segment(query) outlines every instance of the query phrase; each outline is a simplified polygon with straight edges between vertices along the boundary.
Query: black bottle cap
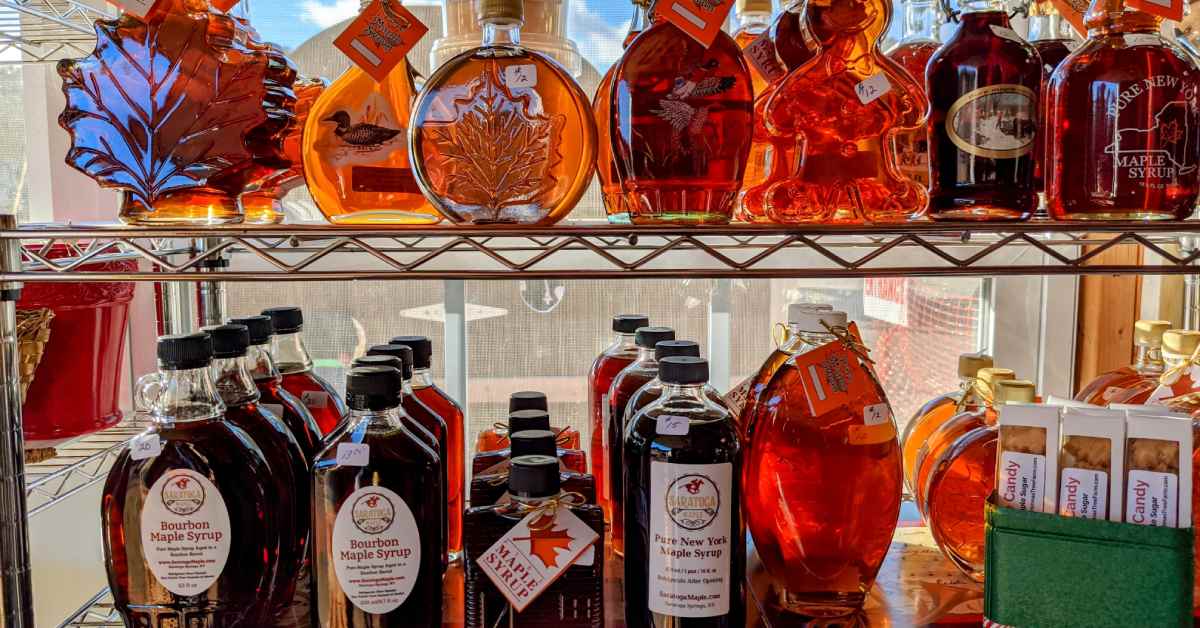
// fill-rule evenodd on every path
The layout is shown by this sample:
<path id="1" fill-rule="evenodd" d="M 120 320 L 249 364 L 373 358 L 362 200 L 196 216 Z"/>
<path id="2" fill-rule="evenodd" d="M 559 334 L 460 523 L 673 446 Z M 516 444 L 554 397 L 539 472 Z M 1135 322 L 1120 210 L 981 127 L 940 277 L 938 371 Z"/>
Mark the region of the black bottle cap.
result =
<path id="1" fill-rule="evenodd" d="M 627 334 L 635 333 L 639 328 L 649 326 L 649 316 L 638 314 L 622 314 L 613 317 L 612 322 L 612 330 L 616 332 Z"/>
<path id="2" fill-rule="evenodd" d="M 352 367 L 346 378 L 346 402 L 352 410 L 381 410 L 393 408 L 400 404 L 402 387 L 401 372 L 394 368 L 384 366 Z"/>
<path id="3" fill-rule="evenodd" d="M 682 356 L 691 357 L 700 357 L 700 348 L 697 342 L 688 340 L 668 340 L 659 342 L 655 346 L 655 360 L 660 361 L 668 357 Z"/>
<path id="4" fill-rule="evenodd" d="M 654 348 L 659 342 L 675 340 L 675 333 L 673 329 L 666 327 L 655 327 L 645 326 L 637 329 L 635 335 L 635 342 L 637 346 L 645 348 Z"/>
<path id="5" fill-rule="evenodd" d="M 514 458 L 522 456 L 537 455 L 557 457 L 557 444 L 555 434 L 549 430 L 527 430 L 514 433 L 510 436 L 510 457 Z"/>
<path id="6" fill-rule="evenodd" d="M 709 377 L 709 368 L 708 361 L 702 358 L 683 356 L 667 357 L 659 363 L 659 377 L 664 383 L 682 385 L 692 385 L 707 382 Z"/>
<path id="7" fill-rule="evenodd" d="M 528 430 L 550 430 L 550 418 L 548 412 L 541 410 L 522 410 L 510 414 L 508 421 L 508 430 L 510 434 Z"/>
<path id="8" fill-rule="evenodd" d="M 411 348 L 413 352 L 413 369 L 427 369 L 431 367 L 432 343 L 428 337 L 420 336 L 398 336 L 390 339 L 390 344 L 407 346 Z"/>
<path id="9" fill-rule="evenodd" d="M 538 391 L 519 391 L 510 395 L 509 406 L 509 414 L 523 410 L 535 410 L 548 411 L 548 401 L 545 393 Z"/>
<path id="10" fill-rule="evenodd" d="M 275 333 L 280 334 L 295 333 L 301 331 L 303 327 L 303 316 L 301 308 L 293 306 L 281 306 L 264 309 L 261 313 L 271 318 Z"/>
<path id="11" fill-rule="evenodd" d="M 212 341 L 208 334 L 202 333 L 195 333 L 183 335 L 171 335 L 159 337 L 157 343 L 157 356 L 160 367 L 167 370 L 184 370 L 204 367 L 210 364 L 212 356 Z"/>
<path id="12" fill-rule="evenodd" d="M 508 482 L 509 493 L 518 497 L 528 498 L 551 497 L 557 495 L 560 490 L 560 475 L 558 458 L 549 456 L 532 455 L 512 458 Z"/>
<path id="13" fill-rule="evenodd" d="M 270 317 L 263 315 L 254 315 L 252 316 L 240 317 L 232 318 L 227 321 L 228 324 L 237 324 L 246 326 L 249 334 L 249 341 L 250 345 L 260 345 L 268 343 L 271 337 L 274 333 L 274 326 Z"/>
<path id="14" fill-rule="evenodd" d="M 399 371 L 403 372 L 403 362 L 398 358 L 388 355 L 367 355 L 355 359 L 352 364 L 352 368 L 359 367 L 384 367 L 393 368 Z"/>
<path id="15" fill-rule="evenodd" d="M 209 335 L 212 341 L 212 357 L 218 359 L 236 358 L 246 355 L 250 340 L 249 332 L 246 326 L 238 324 L 228 324 L 203 327 L 201 331 Z"/>
<path id="16" fill-rule="evenodd" d="M 414 353 L 412 348 L 406 345 L 396 344 L 386 344 L 384 345 L 375 345 L 369 348 L 367 352 L 367 356 L 390 356 L 396 358 L 402 362 L 400 367 L 404 380 L 411 380 L 413 372 Z"/>

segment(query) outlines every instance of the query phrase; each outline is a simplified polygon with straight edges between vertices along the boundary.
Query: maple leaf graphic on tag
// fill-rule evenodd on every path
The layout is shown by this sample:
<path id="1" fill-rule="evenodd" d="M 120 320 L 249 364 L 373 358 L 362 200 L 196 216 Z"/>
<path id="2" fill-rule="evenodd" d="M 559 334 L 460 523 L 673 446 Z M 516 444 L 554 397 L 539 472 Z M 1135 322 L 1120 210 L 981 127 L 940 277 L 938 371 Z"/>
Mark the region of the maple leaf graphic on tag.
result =
<path id="1" fill-rule="evenodd" d="M 530 541 L 530 554 L 538 558 L 546 568 L 553 568 L 558 566 L 558 550 L 567 551 L 574 538 L 570 535 L 567 529 L 556 529 L 552 521 L 543 527 L 543 523 L 547 517 L 543 516 L 540 520 L 530 525 L 530 535 L 526 537 L 513 538 L 514 541 Z"/>

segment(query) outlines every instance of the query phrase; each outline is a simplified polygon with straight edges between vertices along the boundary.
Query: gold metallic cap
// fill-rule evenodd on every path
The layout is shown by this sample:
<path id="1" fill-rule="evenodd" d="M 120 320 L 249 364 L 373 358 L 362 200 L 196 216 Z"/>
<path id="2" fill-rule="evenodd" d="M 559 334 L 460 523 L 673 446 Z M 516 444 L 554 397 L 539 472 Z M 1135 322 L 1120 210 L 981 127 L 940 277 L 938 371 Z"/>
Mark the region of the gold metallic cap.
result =
<path id="1" fill-rule="evenodd" d="M 1171 323 L 1168 321 L 1152 320 L 1139 320 L 1135 322 L 1134 331 L 1134 342 L 1141 345 L 1157 346 L 1161 346 L 1164 333 L 1171 328 Z"/>
<path id="2" fill-rule="evenodd" d="M 1028 11 L 1029 17 L 1040 16 L 1056 15 L 1059 13 L 1050 0 L 1035 0 L 1029 4 Z"/>
<path id="3" fill-rule="evenodd" d="M 1200 332 L 1189 330 L 1180 330 L 1177 329 L 1164 332 L 1162 338 L 1162 347 L 1164 351 L 1177 355 L 1190 356 L 1200 344 Z"/>
<path id="4" fill-rule="evenodd" d="M 487 21 L 502 22 L 524 22 L 524 11 L 523 0 L 479 0 L 478 21 L 483 22 Z"/>
<path id="5" fill-rule="evenodd" d="M 736 0 L 735 7 L 738 13 L 752 12 L 771 13 L 773 9 L 771 0 Z"/>
<path id="6" fill-rule="evenodd" d="M 997 381 L 995 384 L 995 404 L 999 405 L 1007 403 L 1034 403 L 1036 396 L 1036 388 L 1032 381 L 1025 380 L 1010 380 Z"/>
<path id="7" fill-rule="evenodd" d="M 981 353 L 968 353 L 959 355 L 958 366 L 958 376 L 965 378 L 970 378 L 977 377 L 978 372 L 982 369 L 993 367 L 993 360 L 991 356 Z"/>
<path id="8" fill-rule="evenodd" d="M 978 369 L 976 377 L 986 384 L 994 389 L 996 382 L 1015 379 L 1015 374 L 1013 370 L 1005 368 L 989 367 Z"/>

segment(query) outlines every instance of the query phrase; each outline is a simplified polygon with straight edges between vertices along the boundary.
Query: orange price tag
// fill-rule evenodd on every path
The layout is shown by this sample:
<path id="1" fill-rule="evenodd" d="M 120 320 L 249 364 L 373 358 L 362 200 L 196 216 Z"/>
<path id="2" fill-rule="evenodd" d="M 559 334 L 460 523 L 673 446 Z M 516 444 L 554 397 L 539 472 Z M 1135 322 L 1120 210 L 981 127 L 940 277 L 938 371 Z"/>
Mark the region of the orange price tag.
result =
<path id="1" fill-rule="evenodd" d="M 795 358 L 795 366 L 799 370 L 812 415 L 820 416 L 842 406 L 870 406 L 882 402 L 868 370 L 854 353 L 849 350 L 840 340 L 836 340 Z M 853 334 L 857 336 L 856 329 Z"/>
<path id="2" fill-rule="evenodd" d="M 141 20 L 145 20 L 157 3 L 157 0 L 114 0 L 114 3 L 126 13 L 134 16 Z"/>
<path id="3" fill-rule="evenodd" d="M 373 0 L 334 42 L 335 46 L 377 81 L 382 81 L 429 29 L 397 0 Z"/>
<path id="4" fill-rule="evenodd" d="M 733 6 L 734 0 L 658 0 L 653 8 L 655 12 L 699 42 L 706 48 L 713 43 Z"/>
<path id="5" fill-rule="evenodd" d="M 1183 19 L 1184 5 L 1183 0 L 1126 0 L 1126 5 L 1131 8 L 1162 17 L 1170 20 L 1179 21 Z"/>
<path id="6" fill-rule="evenodd" d="M 1086 37 L 1087 29 L 1084 23 L 1084 17 L 1089 6 L 1090 0 L 1051 0 L 1051 2 L 1061 15 L 1068 21 L 1078 34 Z"/>

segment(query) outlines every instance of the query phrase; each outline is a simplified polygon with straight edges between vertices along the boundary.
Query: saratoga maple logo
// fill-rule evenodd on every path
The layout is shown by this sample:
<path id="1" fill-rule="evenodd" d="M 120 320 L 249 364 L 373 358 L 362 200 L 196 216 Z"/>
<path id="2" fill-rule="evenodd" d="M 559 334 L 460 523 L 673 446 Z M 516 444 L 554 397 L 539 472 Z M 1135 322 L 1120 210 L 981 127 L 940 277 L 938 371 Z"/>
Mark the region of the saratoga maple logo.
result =
<path id="1" fill-rule="evenodd" d="M 688 530 L 700 530 L 709 526 L 719 514 L 721 499 L 719 488 L 708 476 L 700 474 L 689 474 L 677 478 L 669 487 L 665 494 L 665 504 L 668 515 L 679 526 Z"/>
<path id="2" fill-rule="evenodd" d="M 372 492 L 361 495 L 355 502 L 352 509 L 352 520 L 358 529 L 367 534 L 378 534 L 390 528 L 396 516 L 394 504 L 385 496 L 379 493 Z"/>
<path id="3" fill-rule="evenodd" d="M 174 514 L 184 516 L 192 514 L 199 510 L 204 504 L 206 497 L 205 489 L 202 484 L 187 475 L 181 473 L 175 476 L 169 476 L 168 480 L 164 482 L 160 498 L 165 507 Z"/>

